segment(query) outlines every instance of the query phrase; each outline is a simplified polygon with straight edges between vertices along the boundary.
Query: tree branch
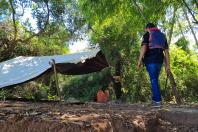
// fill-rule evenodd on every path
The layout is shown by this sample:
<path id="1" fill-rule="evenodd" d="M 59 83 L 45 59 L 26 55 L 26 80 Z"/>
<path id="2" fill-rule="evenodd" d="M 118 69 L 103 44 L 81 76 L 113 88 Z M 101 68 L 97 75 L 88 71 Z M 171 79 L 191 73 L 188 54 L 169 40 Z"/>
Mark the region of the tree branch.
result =
<path id="1" fill-rule="evenodd" d="M 191 15 L 194 20 L 194 22 L 192 23 L 198 24 L 198 20 L 196 19 L 194 14 L 193 14 L 191 10 L 185 1 L 186 0 L 182 0 L 183 3 L 188 10 L 188 11 Z"/>
<path id="2" fill-rule="evenodd" d="M 44 29 L 43 27 L 38 33 L 35 33 L 29 37 L 24 40 L 18 40 L 21 42 L 25 43 L 32 39 L 33 38 L 37 36 L 40 36 L 46 29 L 49 24 L 49 20 L 50 12 L 48 2 L 48 0 L 43 1 L 45 2 L 47 9 L 47 17 L 46 15 L 47 18 L 44 25 Z"/>
<path id="3" fill-rule="evenodd" d="M 195 42 L 198 48 L 198 40 L 192 26 L 188 17 L 187 11 L 183 8 L 182 8 L 187 21 L 192 34 L 193 34 L 193 36 L 195 40 Z"/>
<path id="4" fill-rule="evenodd" d="M 24 14 L 24 6 L 22 1 L 20 4 L 22 9 L 22 13 L 20 14 L 16 14 L 19 16 L 23 16 Z"/>
<path id="5" fill-rule="evenodd" d="M 141 9 L 137 3 L 136 4 L 136 0 L 132 0 L 132 1 L 138 9 L 139 12 L 144 19 L 147 23 L 149 22 L 148 19 L 143 13 Z"/>
<path id="6" fill-rule="evenodd" d="M 182 26 L 178 17 L 176 17 L 179 27 L 180 31 L 181 31 L 182 37 L 186 39 L 184 33 L 182 29 Z"/>
<path id="7" fill-rule="evenodd" d="M 173 16 L 171 22 L 171 27 L 169 33 L 168 42 L 169 46 L 171 43 L 173 32 L 175 23 L 176 15 L 177 8 L 174 6 Z"/>
<path id="8" fill-rule="evenodd" d="M 16 24 L 15 15 L 16 13 L 13 5 L 12 0 L 9 0 L 10 5 L 12 10 L 12 18 L 14 29 L 14 41 L 16 41 L 17 33 L 17 29 Z"/>

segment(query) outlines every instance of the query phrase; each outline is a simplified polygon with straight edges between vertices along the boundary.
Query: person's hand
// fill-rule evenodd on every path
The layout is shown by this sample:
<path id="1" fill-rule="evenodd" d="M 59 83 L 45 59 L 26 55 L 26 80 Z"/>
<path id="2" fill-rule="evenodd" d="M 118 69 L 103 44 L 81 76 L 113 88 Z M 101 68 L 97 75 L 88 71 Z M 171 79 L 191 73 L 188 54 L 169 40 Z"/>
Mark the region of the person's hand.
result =
<path id="1" fill-rule="evenodd" d="M 137 67 L 138 71 L 141 67 L 142 63 L 141 61 L 138 61 Z"/>

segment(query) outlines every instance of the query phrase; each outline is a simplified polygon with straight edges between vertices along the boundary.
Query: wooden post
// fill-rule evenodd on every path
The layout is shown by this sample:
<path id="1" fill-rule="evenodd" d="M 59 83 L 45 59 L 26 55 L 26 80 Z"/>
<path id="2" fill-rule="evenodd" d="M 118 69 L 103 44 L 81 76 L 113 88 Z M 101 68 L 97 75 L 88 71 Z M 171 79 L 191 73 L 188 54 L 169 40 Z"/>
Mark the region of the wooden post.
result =
<path id="1" fill-rule="evenodd" d="M 54 75 L 55 83 L 57 91 L 59 98 L 60 102 L 61 100 L 61 93 L 59 87 L 58 78 L 56 68 L 55 61 L 53 58 L 51 62 L 49 62 L 52 66 L 53 67 Z"/>

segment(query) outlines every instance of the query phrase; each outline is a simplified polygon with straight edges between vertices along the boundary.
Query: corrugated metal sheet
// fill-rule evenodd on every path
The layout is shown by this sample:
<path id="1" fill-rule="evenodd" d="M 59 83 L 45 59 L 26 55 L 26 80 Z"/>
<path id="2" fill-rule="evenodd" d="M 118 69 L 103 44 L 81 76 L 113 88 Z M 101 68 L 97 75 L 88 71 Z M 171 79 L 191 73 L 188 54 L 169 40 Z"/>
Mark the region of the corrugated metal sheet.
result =
<path id="1" fill-rule="evenodd" d="M 57 71 L 64 74 L 71 74 L 69 75 L 75 74 L 73 75 L 80 74 L 84 74 L 100 70 L 108 66 L 105 58 L 103 56 L 102 60 L 103 59 L 105 59 L 102 63 L 99 61 L 99 63 L 98 64 L 98 60 L 94 62 L 95 59 L 90 59 L 92 58 L 96 58 L 96 56 L 99 51 L 100 50 L 93 50 L 91 51 L 78 53 L 65 55 L 46 56 L 34 57 L 27 57 L 21 56 L 4 62 L 0 63 L 0 88 L 7 87 L 5 86 L 15 85 L 32 79 L 40 75 L 45 72 L 51 68 L 51 65 L 48 63 L 53 59 L 54 59 L 57 65 Z M 93 65 L 98 65 L 100 63 L 103 65 L 101 66 L 95 66 Z M 89 70 L 89 65 L 91 65 L 91 66 Z M 100 61 L 101 59 L 100 57 L 99 59 Z"/>

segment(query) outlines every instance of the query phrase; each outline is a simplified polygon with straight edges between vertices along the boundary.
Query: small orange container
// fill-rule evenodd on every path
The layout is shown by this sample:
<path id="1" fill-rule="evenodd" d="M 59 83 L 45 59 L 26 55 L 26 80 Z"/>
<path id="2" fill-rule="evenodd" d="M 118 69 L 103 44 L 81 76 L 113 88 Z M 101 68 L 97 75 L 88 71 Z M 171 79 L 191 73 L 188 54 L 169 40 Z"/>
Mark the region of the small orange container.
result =
<path id="1" fill-rule="evenodd" d="M 100 89 L 99 91 L 98 89 L 97 98 L 97 102 L 102 103 L 106 103 L 108 101 L 109 97 L 109 90 L 105 90 L 105 92 L 104 92 Z"/>

